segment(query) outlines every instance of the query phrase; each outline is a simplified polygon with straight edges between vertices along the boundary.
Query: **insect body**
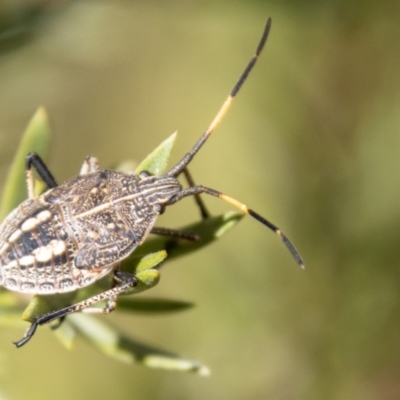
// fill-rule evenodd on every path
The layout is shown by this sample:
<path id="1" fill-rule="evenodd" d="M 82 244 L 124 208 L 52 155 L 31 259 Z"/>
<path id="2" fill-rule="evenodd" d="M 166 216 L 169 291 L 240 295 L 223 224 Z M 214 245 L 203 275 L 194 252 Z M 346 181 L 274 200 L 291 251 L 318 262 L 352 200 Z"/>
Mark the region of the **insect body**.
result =
<path id="1" fill-rule="evenodd" d="M 160 177 L 105 170 L 76 177 L 36 198 L 28 199 L 7 217 L 0 230 L 0 240 L 1 284 L 9 289 L 27 293 L 46 294 L 66 292 L 87 286 L 110 272 L 119 261 L 127 257 L 145 238 L 153 226 L 162 206 L 171 196 L 180 192 L 183 188 L 175 178 L 166 176 Z"/>
<path id="2" fill-rule="evenodd" d="M 116 307 L 117 295 L 138 284 L 135 276 L 119 270 L 120 263 L 142 243 L 149 233 L 191 238 L 189 233 L 154 226 L 157 216 L 164 212 L 165 208 L 189 196 L 195 196 L 203 217 L 209 215 L 199 197 L 202 193 L 217 197 L 242 210 L 278 234 L 290 251 L 298 264 L 303 267 L 303 262 L 298 252 L 286 236 L 274 225 L 239 201 L 211 188 L 195 185 L 187 169 L 188 165 L 219 124 L 256 61 L 267 39 L 271 23 L 269 18 L 255 54 L 207 130 L 188 153 L 165 175 L 154 176 L 145 171 L 138 174 L 108 170 L 99 170 L 95 157 L 88 157 L 82 166 L 80 175 L 58 186 L 52 175 L 38 155 L 31 153 L 26 158 L 27 185 L 29 198 L 8 216 L 0 227 L 0 284 L 9 289 L 25 293 L 48 294 L 73 291 L 90 284 L 109 273 L 113 274 L 113 287 L 106 291 L 81 302 L 38 317 L 30 326 L 22 339 L 15 343 L 18 348 L 29 341 L 37 327 L 74 312 L 109 313 Z M 50 189 L 43 194 L 34 196 L 33 166 Z M 177 179 L 183 173 L 190 186 L 184 189 Z M 89 308 L 100 300 L 107 300 L 106 308 Z"/>

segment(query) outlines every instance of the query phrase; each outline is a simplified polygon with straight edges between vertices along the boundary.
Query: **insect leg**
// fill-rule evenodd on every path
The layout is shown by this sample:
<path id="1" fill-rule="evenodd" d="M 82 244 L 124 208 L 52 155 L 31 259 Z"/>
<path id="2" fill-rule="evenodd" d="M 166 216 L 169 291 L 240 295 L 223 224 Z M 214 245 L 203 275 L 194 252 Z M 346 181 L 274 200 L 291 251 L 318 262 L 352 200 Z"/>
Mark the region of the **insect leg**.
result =
<path id="1" fill-rule="evenodd" d="M 57 186 L 57 184 L 53 176 L 49 170 L 44 162 L 38 154 L 33 151 L 26 156 L 25 161 L 26 180 L 27 184 L 28 198 L 35 198 L 34 187 L 34 178 L 32 172 L 32 167 L 34 167 L 43 181 L 44 181 L 49 188 L 53 188 Z"/>
<path id="2" fill-rule="evenodd" d="M 170 199 L 167 205 L 171 205 L 177 202 L 183 198 L 194 195 L 197 193 L 199 194 L 203 193 L 217 197 L 225 201 L 234 206 L 263 224 L 278 235 L 291 253 L 295 260 L 301 268 L 304 268 L 304 264 L 302 259 L 296 248 L 283 232 L 276 226 L 241 202 L 216 190 L 206 187 L 200 185 L 185 189 Z"/>
<path id="3" fill-rule="evenodd" d="M 82 310 L 83 313 L 92 314 L 108 314 L 113 311 L 114 311 L 117 305 L 117 295 L 112 295 L 114 296 L 109 297 L 106 304 L 105 308 L 93 307 L 89 307 Z M 112 289 L 114 289 L 118 284 L 122 285 L 133 276 L 129 273 L 121 272 L 119 269 L 121 264 L 119 264 L 114 271 L 113 279 L 112 284 Z"/>
<path id="4" fill-rule="evenodd" d="M 190 241 L 196 241 L 200 240 L 200 238 L 196 233 L 192 232 L 177 230 L 168 228 L 160 227 L 153 227 L 150 232 L 152 234 L 164 236 L 168 236 L 173 238 L 189 240 Z"/>
<path id="5" fill-rule="evenodd" d="M 38 326 L 46 324 L 56 319 L 62 318 L 70 314 L 84 310 L 96 303 L 105 300 L 111 300 L 105 309 L 98 309 L 101 310 L 108 310 L 101 313 L 110 313 L 115 307 L 115 300 L 118 295 L 137 285 L 137 279 L 134 275 L 120 271 L 115 271 L 115 274 L 118 278 L 120 285 L 73 305 L 62 308 L 64 309 L 57 310 L 36 318 L 26 332 L 23 338 L 17 342 L 13 343 L 18 347 L 20 347 L 27 343 L 33 336 Z"/>
<path id="6" fill-rule="evenodd" d="M 194 196 L 195 201 L 200 211 L 201 217 L 203 219 L 209 218 L 210 214 L 205 204 L 200 195 L 201 194 L 196 193 Z M 191 174 L 190 173 L 187 167 L 186 167 L 182 170 L 182 174 L 184 175 L 187 182 L 190 188 L 191 187 L 196 186 Z"/>
<path id="7" fill-rule="evenodd" d="M 63 323 L 65 319 L 65 315 L 64 317 L 61 317 L 55 324 L 51 326 L 51 329 L 54 330 L 58 329 Z"/>
<path id="8" fill-rule="evenodd" d="M 171 176 L 178 176 L 190 162 L 211 135 L 215 129 L 219 124 L 229 109 L 233 100 L 239 91 L 255 64 L 266 42 L 271 26 L 271 19 L 269 18 L 265 26 L 263 34 L 257 47 L 256 51 L 235 85 L 210 125 L 193 147 L 167 174 Z"/>
<path id="9" fill-rule="evenodd" d="M 168 228 L 158 227 L 153 227 L 150 232 L 151 233 L 156 235 L 169 236 L 173 238 L 189 240 L 190 241 L 197 241 L 201 239 L 196 233 L 178 230 Z M 194 194 L 195 201 L 200 211 L 201 217 L 203 219 L 209 218 L 210 214 L 205 205 L 199 193 Z M 194 181 L 187 167 L 182 172 L 190 188 L 195 185 Z"/>
<path id="10" fill-rule="evenodd" d="M 93 156 L 88 156 L 84 161 L 80 171 L 80 174 L 78 175 L 85 175 L 90 173 L 97 172 L 99 168 L 97 158 Z"/>

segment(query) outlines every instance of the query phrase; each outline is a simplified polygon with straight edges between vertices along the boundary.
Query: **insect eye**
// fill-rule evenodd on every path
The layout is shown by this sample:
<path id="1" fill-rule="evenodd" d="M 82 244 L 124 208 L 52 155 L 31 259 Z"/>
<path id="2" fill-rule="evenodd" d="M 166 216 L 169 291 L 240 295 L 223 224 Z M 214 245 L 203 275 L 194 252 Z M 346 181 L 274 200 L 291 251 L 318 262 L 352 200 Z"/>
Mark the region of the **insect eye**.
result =
<path id="1" fill-rule="evenodd" d="M 152 175 L 151 174 L 151 173 L 147 171 L 142 171 L 139 173 L 139 177 L 140 179 L 144 179 Z"/>
<path id="2" fill-rule="evenodd" d="M 161 204 L 157 203 L 159 204 L 155 204 L 153 207 L 154 212 L 160 215 L 164 213 L 165 211 L 165 207 L 166 209 L 165 205 Z"/>

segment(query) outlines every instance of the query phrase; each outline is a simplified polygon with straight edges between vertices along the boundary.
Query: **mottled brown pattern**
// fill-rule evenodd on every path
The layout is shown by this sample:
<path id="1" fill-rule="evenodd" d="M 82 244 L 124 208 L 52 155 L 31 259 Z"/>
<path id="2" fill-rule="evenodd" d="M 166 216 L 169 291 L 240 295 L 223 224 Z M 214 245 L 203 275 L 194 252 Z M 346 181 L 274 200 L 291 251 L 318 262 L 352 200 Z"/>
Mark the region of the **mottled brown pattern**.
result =
<path id="1" fill-rule="evenodd" d="M 47 294 L 72 291 L 90 284 L 111 271 L 121 260 L 129 255 L 145 238 L 153 226 L 158 215 L 154 208 L 154 204 L 163 204 L 182 189 L 176 178 L 164 176 L 159 177 L 147 176 L 141 179 L 136 174 L 105 170 L 76 177 L 34 199 L 28 199 L 9 215 L 0 227 L 0 282 L 5 288 L 27 293 Z"/>

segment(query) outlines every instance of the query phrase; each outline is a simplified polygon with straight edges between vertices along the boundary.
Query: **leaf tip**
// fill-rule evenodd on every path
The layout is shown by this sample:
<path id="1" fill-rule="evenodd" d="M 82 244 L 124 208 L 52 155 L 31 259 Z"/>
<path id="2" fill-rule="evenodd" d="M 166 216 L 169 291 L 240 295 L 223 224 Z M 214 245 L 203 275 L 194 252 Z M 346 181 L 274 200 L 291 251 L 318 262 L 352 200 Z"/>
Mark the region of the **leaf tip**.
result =
<path id="1" fill-rule="evenodd" d="M 239 212 L 234 211 L 230 211 L 223 215 L 223 223 L 220 227 L 215 233 L 215 237 L 218 238 L 222 236 L 245 216 L 246 214 Z"/>
<path id="2" fill-rule="evenodd" d="M 39 123 L 39 122 L 48 124 L 48 114 L 44 106 L 40 106 L 36 111 L 33 116 L 31 120 L 33 122 Z"/>
<path id="3" fill-rule="evenodd" d="M 211 375 L 211 371 L 208 367 L 204 366 L 200 367 L 197 371 L 197 373 L 201 376 L 207 377 Z"/>

